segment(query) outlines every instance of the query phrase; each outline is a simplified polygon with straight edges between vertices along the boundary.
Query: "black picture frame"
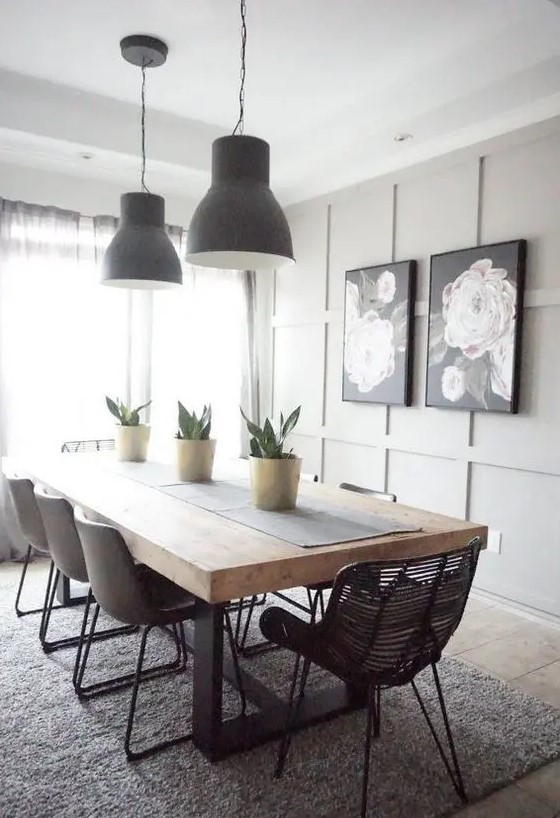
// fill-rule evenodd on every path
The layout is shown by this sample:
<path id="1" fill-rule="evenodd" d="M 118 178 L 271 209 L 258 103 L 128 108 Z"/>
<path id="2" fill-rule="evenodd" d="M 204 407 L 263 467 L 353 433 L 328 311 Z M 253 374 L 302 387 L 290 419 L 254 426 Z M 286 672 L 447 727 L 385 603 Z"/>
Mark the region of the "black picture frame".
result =
<path id="1" fill-rule="evenodd" d="M 345 274 L 344 320 L 342 378 L 342 401 L 409 406 L 412 399 L 412 382 L 416 280 L 416 260 L 406 260 L 348 270 Z M 378 354 L 378 362 L 370 361 L 373 354 Z"/>
<path id="2" fill-rule="evenodd" d="M 521 348 L 526 268 L 527 243 L 524 238 L 431 255 L 430 270 L 425 405 L 431 407 L 514 414 L 519 411 Z"/>

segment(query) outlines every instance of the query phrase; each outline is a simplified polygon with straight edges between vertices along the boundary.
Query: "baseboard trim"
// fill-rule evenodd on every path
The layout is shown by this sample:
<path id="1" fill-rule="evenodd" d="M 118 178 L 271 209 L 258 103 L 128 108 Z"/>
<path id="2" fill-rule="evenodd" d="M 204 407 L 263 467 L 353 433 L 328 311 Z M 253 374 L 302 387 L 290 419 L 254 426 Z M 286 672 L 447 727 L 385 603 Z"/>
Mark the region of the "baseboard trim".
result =
<path id="1" fill-rule="evenodd" d="M 551 625 L 560 629 L 560 616 L 548 613 L 508 598 L 480 589 L 473 587 L 471 594 L 473 597 L 496 604 L 504 609 L 517 613 L 523 616 L 527 619 L 542 624 Z"/>

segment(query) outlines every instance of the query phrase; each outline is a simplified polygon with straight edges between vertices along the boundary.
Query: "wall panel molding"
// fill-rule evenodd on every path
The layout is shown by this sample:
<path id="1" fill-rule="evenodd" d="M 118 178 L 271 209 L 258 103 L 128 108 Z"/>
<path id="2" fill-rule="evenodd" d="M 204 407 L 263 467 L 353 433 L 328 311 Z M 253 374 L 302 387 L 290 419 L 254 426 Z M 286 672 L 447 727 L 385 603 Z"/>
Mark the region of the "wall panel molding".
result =
<path id="1" fill-rule="evenodd" d="M 337 482 L 347 470 L 375 488 L 396 491 L 406 502 L 478 519 L 503 534 L 501 553 L 484 553 L 475 585 L 554 617 L 560 617 L 560 583 L 556 595 L 546 590 L 549 575 L 560 575 L 560 406 L 560 390 L 556 388 L 560 373 L 554 334 L 556 315 L 547 310 L 560 307 L 560 274 L 556 267 L 558 232 L 555 220 L 560 199 L 560 119 L 555 129 L 537 142 L 520 140 L 482 156 L 466 155 L 462 163 L 456 158 L 386 180 L 378 180 L 292 209 L 300 220 L 308 210 L 324 209 L 327 224 L 320 253 L 316 235 L 304 236 L 305 276 L 310 264 L 317 298 L 300 297 L 298 287 L 278 274 L 274 282 L 276 296 L 281 292 L 282 312 L 271 316 L 273 338 L 302 338 L 295 350 L 294 372 L 283 367 L 283 374 L 272 371 L 274 397 L 284 393 L 314 408 L 298 436 L 303 455 L 324 480 Z M 515 416 L 423 407 L 426 354 L 426 326 L 430 253 L 525 237 L 529 243 L 528 270 L 533 287 L 525 291 L 525 310 L 530 312 L 524 334 L 522 412 Z M 377 264 L 410 256 L 418 261 L 418 298 L 413 309 L 417 322 L 414 368 L 414 404 L 409 408 L 342 402 L 338 370 L 341 365 L 343 325 L 343 273 L 362 264 Z M 527 510 L 536 501 L 540 518 L 531 524 Z M 526 587 L 526 576 L 532 577 L 533 587 Z M 540 564 L 530 560 L 539 552 Z M 314 337 L 312 356 L 307 348 Z"/>

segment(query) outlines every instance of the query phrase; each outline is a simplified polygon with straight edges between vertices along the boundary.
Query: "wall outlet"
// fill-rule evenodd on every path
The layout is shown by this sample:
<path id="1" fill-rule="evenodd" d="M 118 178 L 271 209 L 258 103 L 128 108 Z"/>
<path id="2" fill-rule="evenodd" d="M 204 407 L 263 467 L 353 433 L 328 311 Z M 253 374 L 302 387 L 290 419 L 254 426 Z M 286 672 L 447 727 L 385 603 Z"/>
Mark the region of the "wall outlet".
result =
<path id="1" fill-rule="evenodd" d="M 502 535 L 500 531 L 489 529 L 488 531 L 487 546 L 487 550 L 494 553 L 499 554 L 501 553 L 501 543 Z"/>

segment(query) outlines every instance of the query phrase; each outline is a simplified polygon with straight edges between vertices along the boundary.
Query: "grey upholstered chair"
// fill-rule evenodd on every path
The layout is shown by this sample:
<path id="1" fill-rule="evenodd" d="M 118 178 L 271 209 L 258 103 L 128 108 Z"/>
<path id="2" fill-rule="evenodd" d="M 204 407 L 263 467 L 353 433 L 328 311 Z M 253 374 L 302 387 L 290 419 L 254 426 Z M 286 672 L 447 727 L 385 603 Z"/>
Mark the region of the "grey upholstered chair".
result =
<path id="1" fill-rule="evenodd" d="M 44 485 L 36 484 L 34 490 L 34 494 L 41 517 L 52 560 L 55 567 L 54 578 L 45 611 L 45 618 L 42 639 L 44 648 L 48 651 L 53 649 L 53 644 L 57 647 L 70 646 L 78 646 L 73 676 L 73 682 L 76 692 L 80 695 L 112 689 L 119 683 L 132 683 L 132 677 L 117 678 L 94 684 L 87 688 L 82 687 L 77 683 L 81 652 L 93 597 L 90 588 L 86 601 L 80 634 L 59 639 L 55 642 L 47 642 L 46 638 L 56 589 L 61 576 L 82 583 L 89 583 L 88 575 L 82 547 L 76 528 L 72 505 L 64 498 L 50 493 Z M 95 641 L 126 633 L 133 632 L 138 629 L 130 626 L 123 627 L 119 626 L 97 631 L 94 637 Z"/>
<path id="2" fill-rule="evenodd" d="M 443 650 L 461 620 L 476 568 L 481 546 L 481 538 L 474 538 L 467 547 L 443 554 L 397 561 L 369 561 L 350 565 L 340 571 L 336 578 L 325 615 L 319 623 L 309 624 L 280 607 L 267 608 L 261 616 L 260 625 L 264 638 L 296 653 L 296 661 L 289 698 L 288 715 L 274 776 L 279 777 L 283 772 L 293 727 L 304 696 L 307 677 L 312 663 L 332 673 L 357 691 L 362 691 L 368 705 L 367 710 L 361 816 L 366 817 L 371 739 L 379 736 L 381 727 L 381 690 L 410 683 L 453 785 L 462 802 L 467 800 L 437 669 Z M 444 749 L 415 683 L 416 674 L 431 666 L 449 748 L 449 755 Z"/>
<path id="3" fill-rule="evenodd" d="M 61 445 L 61 453 L 91 453 L 115 450 L 115 439 L 87 439 L 83 440 L 78 440 L 64 441 Z M 73 594 L 69 579 L 63 574 L 60 579 L 58 592 L 58 596 L 64 606 L 76 605 L 87 601 L 86 596 L 82 595 Z"/>
<path id="4" fill-rule="evenodd" d="M 160 676 L 164 673 L 182 671 L 186 666 L 188 652 L 182 622 L 195 618 L 196 608 L 195 597 L 166 578 L 146 566 L 135 563 L 121 534 L 113 527 L 89 520 L 78 506 L 74 512 L 76 525 L 83 549 L 90 583 L 97 602 L 84 650 L 80 671 L 82 679 L 94 633 L 100 608 L 124 624 L 141 626 L 142 632 L 131 698 L 124 746 L 127 759 L 139 759 L 191 738 L 191 732 L 138 751 L 131 750 L 131 738 L 140 681 Z M 174 635 L 178 650 L 177 662 L 157 669 L 155 673 L 150 670 L 143 672 L 143 664 L 147 638 L 151 630 L 157 626 L 170 628 Z M 229 618 L 227 630 L 230 641 L 241 699 L 244 713 L 246 704 Z"/>
<path id="5" fill-rule="evenodd" d="M 39 631 L 40 638 L 43 642 L 43 629 L 45 613 L 53 581 L 54 568 L 46 535 L 35 497 L 32 480 L 13 474 L 6 474 L 7 481 L 21 532 L 28 545 L 26 555 L 21 574 L 15 601 L 15 610 L 18 617 L 36 613 L 42 613 Z M 40 608 L 21 610 L 20 605 L 20 600 L 30 560 L 34 550 L 50 559 L 49 571 L 44 601 Z"/>

